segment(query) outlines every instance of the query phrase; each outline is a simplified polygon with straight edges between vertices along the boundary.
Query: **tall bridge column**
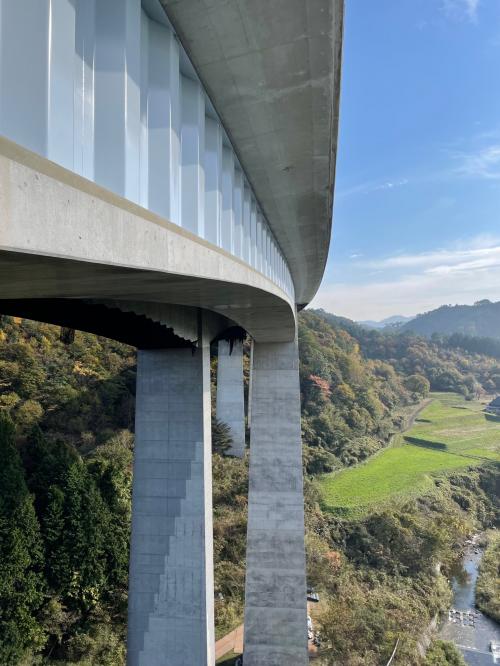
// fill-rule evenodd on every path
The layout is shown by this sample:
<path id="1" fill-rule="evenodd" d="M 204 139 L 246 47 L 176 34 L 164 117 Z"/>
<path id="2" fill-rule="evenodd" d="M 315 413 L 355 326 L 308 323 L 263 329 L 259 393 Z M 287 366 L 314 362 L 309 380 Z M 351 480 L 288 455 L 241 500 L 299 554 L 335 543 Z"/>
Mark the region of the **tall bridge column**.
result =
<path id="1" fill-rule="evenodd" d="M 213 666 L 214 660 L 213 569 L 209 344 L 205 343 L 197 349 L 183 348 L 138 352 L 136 416 L 129 596 L 128 666 Z"/>
<path id="2" fill-rule="evenodd" d="M 254 343 L 252 375 L 252 409 L 249 484 L 249 512 L 248 516 L 244 659 L 245 666 L 302 666 L 308 663 L 307 648 L 305 555 L 299 376 L 298 343 Z"/>
<path id="3" fill-rule="evenodd" d="M 217 418 L 229 426 L 233 443 L 228 453 L 234 456 L 243 457 L 245 448 L 245 424 L 243 366 L 243 342 L 237 339 L 230 341 L 222 339 L 218 343 L 217 390 L 216 410 Z"/>

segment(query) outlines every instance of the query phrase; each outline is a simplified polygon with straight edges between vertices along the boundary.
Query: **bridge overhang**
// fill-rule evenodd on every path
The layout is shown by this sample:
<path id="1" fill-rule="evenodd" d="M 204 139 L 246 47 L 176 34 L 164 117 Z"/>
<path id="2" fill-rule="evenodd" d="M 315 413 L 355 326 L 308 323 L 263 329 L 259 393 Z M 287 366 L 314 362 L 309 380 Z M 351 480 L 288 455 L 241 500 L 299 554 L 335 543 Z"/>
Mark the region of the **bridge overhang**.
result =
<path id="1" fill-rule="evenodd" d="M 297 303 L 308 304 L 317 291 L 324 272 L 331 234 L 333 189 L 337 144 L 344 0 L 246 0 L 239 2 L 192 0 L 160 0 L 215 107 L 233 144 L 235 150 L 289 265 L 294 283 Z"/>

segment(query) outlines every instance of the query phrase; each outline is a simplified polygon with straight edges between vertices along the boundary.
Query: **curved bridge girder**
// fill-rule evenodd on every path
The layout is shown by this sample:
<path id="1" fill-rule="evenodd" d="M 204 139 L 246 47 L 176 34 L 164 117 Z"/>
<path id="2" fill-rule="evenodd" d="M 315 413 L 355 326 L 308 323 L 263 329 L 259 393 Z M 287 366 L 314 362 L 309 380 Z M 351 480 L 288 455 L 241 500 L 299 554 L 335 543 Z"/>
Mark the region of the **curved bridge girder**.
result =
<path id="1" fill-rule="evenodd" d="M 0 137 L 0 300 L 75 298 L 85 300 L 139 301 L 159 304 L 166 303 L 206 309 L 223 316 L 244 328 L 258 341 L 286 341 L 294 339 L 295 311 L 288 295 L 263 275 L 220 248 L 71 172 Z"/>

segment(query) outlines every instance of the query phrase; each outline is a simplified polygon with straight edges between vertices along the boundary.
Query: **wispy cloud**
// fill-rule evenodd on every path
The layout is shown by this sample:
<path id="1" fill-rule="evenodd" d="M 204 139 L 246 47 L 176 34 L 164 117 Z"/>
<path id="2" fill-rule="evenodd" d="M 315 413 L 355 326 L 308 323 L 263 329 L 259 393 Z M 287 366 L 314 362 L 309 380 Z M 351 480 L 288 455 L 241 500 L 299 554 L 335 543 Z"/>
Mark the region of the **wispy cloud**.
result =
<path id="1" fill-rule="evenodd" d="M 394 179 L 382 181 L 371 181 L 359 184 L 355 186 L 336 192 L 336 197 L 346 197 L 354 195 L 365 195 L 376 192 L 384 191 L 388 191 L 407 185 L 410 181 L 404 177 L 399 179 Z"/>
<path id="2" fill-rule="evenodd" d="M 442 0 L 442 7 L 445 14 L 449 17 L 456 20 L 468 20 L 473 22 L 477 22 L 479 3 L 480 5 L 480 0 Z"/>
<path id="3" fill-rule="evenodd" d="M 466 272 L 461 274 L 439 275 L 426 274 L 406 276 L 398 280 L 375 281 L 358 285 L 348 284 L 324 285 L 312 303 L 312 307 L 321 307 L 328 311 L 357 320 L 372 319 L 381 319 L 396 314 L 412 316 L 446 304 L 464 303 L 469 304 L 482 299 L 500 300 L 500 266 L 488 269 Z"/>
<path id="4" fill-rule="evenodd" d="M 469 142 L 472 146 L 463 147 L 463 141 L 457 141 L 439 148 L 442 164 L 434 169 L 429 169 L 428 164 L 420 172 L 416 170 L 410 177 L 368 181 L 353 186 L 349 188 L 336 190 L 336 200 L 354 196 L 364 196 L 379 192 L 390 192 L 409 185 L 414 187 L 437 182 L 447 183 L 461 179 L 500 181 L 500 134 L 499 129 L 489 131 L 476 134 Z M 440 204 L 454 202 L 448 197 L 441 197 Z"/>
<path id="5" fill-rule="evenodd" d="M 466 241 L 456 243 L 453 247 L 437 249 L 433 251 L 413 254 L 401 254 L 370 262 L 359 261 L 359 278 L 356 284 L 343 283 L 323 285 L 313 303 L 314 307 L 323 307 L 330 311 L 356 319 L 381 318 L 395 314 L 412 315 L 449 303 L 470 303 L 483 298 L 500 299 L 500 239 L 483 236 L 479 236 Z"/>
<path id="6" fill-rule="evenodd" d="M 462 242 L 453 248 L 443 248 L 432 251 L 412 254 L 400 254 L 376 260 L 365 262 L 359 262 L 361 268 L 384 270 L 399 269 L 397 270 L 419 269 L 425 272 L 451 272 L 455 269 L 461 271 L 461 267 L 480 262 L 486 266 L 496 262 L 500 263 L 500 242 L 481 236 L 479 242 L 476 238 L 471 240 L 468 247 L 463 247 Z M 479 245 L 480 241 L 483 245 Z"/>
<path id="7" fill-rule="evenodd" d="M 492 180 L 500 180 L 500 142 L 484 146 L 472 152 L 467 153 L 461 152 L 455 153 L 455 160 L 459 160 L 459 164 L 455 170 L 457 174 L 462 176 Z"/>

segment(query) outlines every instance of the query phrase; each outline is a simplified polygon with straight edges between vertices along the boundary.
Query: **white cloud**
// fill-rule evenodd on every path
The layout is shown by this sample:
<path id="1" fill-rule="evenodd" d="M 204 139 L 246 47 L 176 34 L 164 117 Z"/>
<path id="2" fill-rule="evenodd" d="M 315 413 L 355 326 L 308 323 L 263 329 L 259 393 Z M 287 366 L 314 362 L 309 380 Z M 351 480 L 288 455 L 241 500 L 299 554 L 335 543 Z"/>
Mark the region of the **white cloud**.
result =
<path id="1" fill-rule="evenodd" d="M 453 269 L 467 264 L 486 261 L 489 265 L 500 261 L 500 243 L 490 240 L 485 242 L 485 238 L 481 237 L 481 242 L 486 244 L 478 247 L 478 239 L 472 239 L 466 248 L 460 245 L 454 248 L 440 249 L 434 251 L 412 254 L 401 254 L 374 261 L 365 262 L 360 266 L 374 269 L 412 269 L 419 268 L 424 271 L 435 272 L 450 272 L 445 269 Z"/>
<path id="2" fill-rule="evenodd" d="M 369 194 L 375 192 L 392 190 L 408 184 L 409 180 L 405 178 L 395 179 L 383 181 L 370 181 L 342 190 L 336 191 L 335 197 L 342 198 L 358 194 L 363 195 Z"/>
<path id="3" fill-rule="evenodd" d="M 310 306 L 321 307 L 328 311 L 358 320 L 369 319 L 380 319 L 397 314 L 402 315 L 414 315 L 450 303 L 471 303 L 484 298 L 500 300 L 500 265 L 488 270 L 465 272 L 461 274 L 437 275 L 428 274 L 407 276 L 398 280 L 367 283 L 358 285 L 348 284 L 324 285 Z"/>
<path id="4" fill-rule="evenodd" d="M 500 180 L 500 143 L 495 143 L 470 153 L 456 153 L 454 157 L 461 163 L 456 169 L 456 173 L 462 176 L 492 180 Z"/>
<path id="5" fill-rule="evenodd" d="M 466 249 L 461 242 L 455 247 L 412 255 L 406 254 L 387 258 L 377 262 L 358 262 L 360 273 L 360 284 L 339 283 L 322 286 L 312 305 L 355 319 L 379 319 L 396 314 L 412 315 L 450 303 L 470 303 L 485 298 L 500 300 L 500 243 L 486 237 L 477 237 L 470 240 Z M 363 271 L 376 267 L 382 272 L 371 276 Z"/>
<path id="6" fill-rule="evenodd" d="M 444 13 L 449 17 L 456 20 L 462 20 L 466 19 L 473 22 L 477 22 L 478 10 L 480 0 L 443 0 L 442 5 Z"/>

